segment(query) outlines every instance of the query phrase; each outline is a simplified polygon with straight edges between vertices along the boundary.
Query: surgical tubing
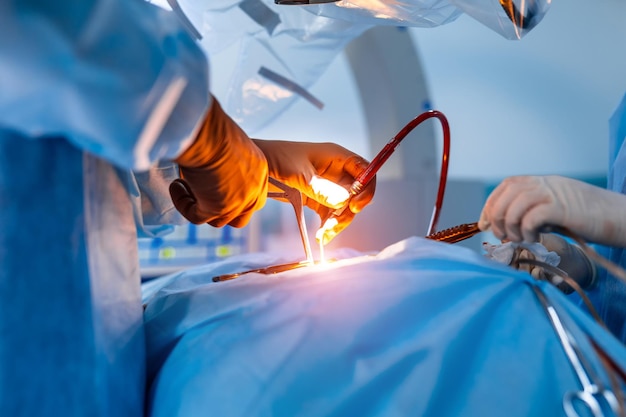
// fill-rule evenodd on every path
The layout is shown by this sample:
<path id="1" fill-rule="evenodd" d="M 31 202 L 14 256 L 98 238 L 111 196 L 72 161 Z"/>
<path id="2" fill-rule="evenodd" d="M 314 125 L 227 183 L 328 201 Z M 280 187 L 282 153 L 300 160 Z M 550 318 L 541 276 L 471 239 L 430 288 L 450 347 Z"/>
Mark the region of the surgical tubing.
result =
<path id="1" fill-rule="evenodd" d="M 438 222 L 446 186 L 450 149 L 450 133 L 449 124 L 444 114 L 436 110 L 430 110 L 419 115 L 411 121 L 391 139 L 375 157 L 362 173 L 359 174 L 350 188 L 350 193 L 354 195 L 358 194 L 374 177 L 378 171 L 391 155 L 400 143 L 413 129 L 426 120 L 433 117 L 437 118 L 441 123 L 443 131 L 443 149 L 438 191 L 427 235 L 434 233 Z"/>

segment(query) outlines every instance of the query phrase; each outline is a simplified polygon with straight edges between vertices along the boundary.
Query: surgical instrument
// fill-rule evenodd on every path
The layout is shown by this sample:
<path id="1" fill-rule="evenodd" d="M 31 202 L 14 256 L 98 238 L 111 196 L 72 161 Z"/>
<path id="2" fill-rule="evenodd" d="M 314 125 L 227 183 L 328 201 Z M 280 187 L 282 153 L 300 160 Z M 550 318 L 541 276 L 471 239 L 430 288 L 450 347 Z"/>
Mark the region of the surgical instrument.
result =
<path id="1" fill-rule="evenodd" d="M 356 178 L 349 188 L 350 197 L 342 207 L 332 212 L 328 218 L 324 220 L 321 231 L 330 219 L 339 217 L 349 206 L 350 200 L 361 192 L 370 182 L 375 176 L 378 171 L 393 153 L 402 140 L 416 127 L 427 119 L 435 117 L 440 121 L 443 131 L 443 151 L 437 197 L 429 225 L 428 234 L 432 234 L 435 230 L 438 221 L 446 185 L 450 150 L 450 131 L 449 124 L 446 117 L 442 112 L 435 110 L 430 110 L 421 114 L 412 120 L 399 131 L 378 153 L 370 163 Z"/>
<path id="2" fill-rule="evenodd" d="M 565 412 L 568 417 L 581 417 L 574 406 L 575 402 L 579 402 L 583 405 L 591 412 L 594 417 L 601 417 L 605 416 L 599 398 L 604 400 L 616 415 L 620 415 L 617 399 L 612 391 L 605 389 L 603 384 L 592 370 L 588 360 L 581 353 L 580 348 L 569 331 L 564 326 L 555 308 L 550 302 L 544 293 L 535 285 L 531 285 L 532 288 L 549 318 L 551 324 L 557 334 L 559 341 L 576 376 L 582 387 L 582 390 L 573 390 L 565 393 L 563 399 L 563 407 Z"/>
<path id="3" fill-rule="evenodd" d="M 303 199 L 300 191 L 285 184 L 269 176 L 269 183 L 283 191 L 279 192 L 268 191 L 268 197 L 280 200 L 282 199 L 286 200 L 293 206 L 296 216 L 300 235 L 304 248 L 306 258 L 304 261 L 284 264 L 254 269 L 242 272 L 221 275 L 212 278 L 213 282 L 218 282 L 230 280 L 247 273 L 255 273 L 272 274 L 302 267 L 315 264 L 310 244 L 305 220 Z"/>
<path id="4" fill-rule="evenodd" d="M 478 222 L 471 223 L 462 224 L 427 235 L 426 238 L 443 242 L 452 243 L 456 243 L 463 240 L 467 239 L 482 231 L 478 228 Z"/>
<path id="5" fill-rule="evenodd" d="M 293 207 L 295 212 L 301 239 L 303 244 L 307 262 L 313 263 L 314 261 L 308 235 L 305 219 L 303 202 L 301 192 L 294 188 L 290 187 L 283 183 L 269 176 L 269 183 L 275 186 L 282 190 L 282 192 L 268 192 L 268 197 L 276 199 L 286 199 Z"/>
<path id="6" fill-rule="evenodd" d="M 516 27 L 531 30 L 541 19 L 537 20 L 535 15 L 539 14 L 539 6 L 531 1 L 529 5 L 525 10 L 528 15 L 524 15 L 524 12 L 519 10 L 513 0 L 500 0 L 500 4 L 507 16 Z M 523 9 L 525 4 L 522 1 Z"/>
<path id="7" fill-rule="evenodd" d="M 312 262 L 310 263 L 305 261 L 301 261 L 303 262 L 298 262 L 276 265 L 248 270 L 241 272 L 220 275 L 212 278 L 212 282 L 219 282 L 231 280 L 245 274 L 254 273 L 266 274 L 266 275 L 278 273 L 307 266 L 315 264 Z"/>

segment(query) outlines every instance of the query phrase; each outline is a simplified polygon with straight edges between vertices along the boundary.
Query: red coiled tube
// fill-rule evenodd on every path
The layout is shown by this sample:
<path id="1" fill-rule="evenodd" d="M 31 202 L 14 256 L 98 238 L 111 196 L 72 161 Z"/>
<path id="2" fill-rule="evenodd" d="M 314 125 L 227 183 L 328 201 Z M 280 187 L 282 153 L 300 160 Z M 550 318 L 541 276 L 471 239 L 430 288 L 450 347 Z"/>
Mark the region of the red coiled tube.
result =
<path id="1" fill-rule="evenodd" d="M 419 115 L 411 121 L 392 138 L 374 158 L 364 171 L 356 178 L 350 189 L 351 194 L 356 195 L 372 180 L 378 171 L 391 155 L 400 143 L 413 129 L 426 120 L 433 117 L 437 118 L 441 123 L 443 131 L 443 149 L 437 197 L 435 203 L 427 235 L 434 233 L 438 222 L 446 186 L 449 160 L 450 146 L 450 133 L 449 124 L 446 117 L 442 112 L 435 110 L 430 110 Z"/>

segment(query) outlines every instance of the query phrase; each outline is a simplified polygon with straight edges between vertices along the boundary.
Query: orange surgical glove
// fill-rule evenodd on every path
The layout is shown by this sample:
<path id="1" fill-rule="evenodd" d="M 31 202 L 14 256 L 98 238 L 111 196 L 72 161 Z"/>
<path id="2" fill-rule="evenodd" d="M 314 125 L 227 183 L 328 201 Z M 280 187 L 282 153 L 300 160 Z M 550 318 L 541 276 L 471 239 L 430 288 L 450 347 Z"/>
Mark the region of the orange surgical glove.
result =
<path id="1" fill-rule="evenodd" d="M 315 143 L 252 139 L 255 143 L 264 153 L 268 163 L 270 176 L 302 192 L 305 205 L 318 213 L 321 220 L 325 220 L 334 209 L 341 208 L 346 202 L 350 195 L 348 190 L 355 179 L 367 166 L 368 162 L 363 158 L 339 145 L 332 143 Z M 325 244 L 351 223 L 354 216 L 370 203 L 374 195 L 376 182 L 375 177 L 363 191 L 349 201 L 349 207 L 337 218 L 338 223 L 327 235 Z"/>
<path id="2" fill-rule="evenodd" d="M 216 228 L 224 226 L 243 227 L 248 223 L 253 213 L 263 207 L 267 198 L 268 182 L 268 171 L 267 162 L 262 152 L 237 124 L 223 111 L 217 100 L 213 99 L 212 105 L 207 114 L 200 131 L 194 143 L 174 161 L 179 165 L 181 178 L 173 181 L 170 185 L 170 194 L 176 208 L 186 219 L 195 224 L 208 223 Z"/>

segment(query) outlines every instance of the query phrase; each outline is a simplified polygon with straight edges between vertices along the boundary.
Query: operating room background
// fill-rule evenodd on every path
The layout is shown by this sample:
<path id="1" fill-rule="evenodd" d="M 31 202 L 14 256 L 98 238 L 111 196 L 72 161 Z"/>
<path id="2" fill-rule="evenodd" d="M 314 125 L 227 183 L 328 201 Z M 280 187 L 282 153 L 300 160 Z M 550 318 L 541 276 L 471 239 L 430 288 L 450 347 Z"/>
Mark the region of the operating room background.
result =
<path id="1" fill-rule="evenodd" d="M 398 28 L 393 30 L 407 31 L 415 45 L 415 53 L 421 65 L 431 108 L 442 111 L 449 120 L 452 134 L 448 186 L 439 228 L 477 220 L 482 205 L 491 189 L 507 176 L 523 174 L 560 174 L 604 186 L 608 161 L 608 119 L 626 90 L 626 2 L 619 0 L 586 1 L 585 0 L 554 1 L 543 21 L 520 41 L 507 40 L 465 15 L 450 24 L 434 28 Z M 305 100 L 298 101 L 268 126 L 250 135 L 257 138 L 336 142 L 370 159 L 379 151 L 370 142 L 360 94 L 346 54 L 340 54 L 309 91 L 325 104 L 321 111 Z M 248 229 L 252 229 L 253 250 L 282 250 L 298 240 L 292 208 L 270 201 Z M 216 56 L 211 57 L 211 90 L 220 101 L 226 100 L 228 80 L 236 64 L 237 43 Z M 473 248 L 490 237 L 482 234 L 466 244 Z M 437 156 L 441 151 L 440 128 L 435 125 Z M 308 213 L 309 228 L 315 229 L 320 222 Z M 389 206 L 411 204 L 398 198 L 394 201 L 385 201 Z M 407 235 L 423 235 L 427 230 L 406 230 Z M 403 151 L 403 142 L 390 161 Z M 424 108 L 415 108 L 414 117 L 421 113 Z M 390 131 L 385 141 L 397 133 Z M 380 222 L 394 222 L 392 217 Z M 259 243 L 259 233 L 265 238 Z"/>
<path id="2" fill-rule="evenodd" d="M 541 174 L 554 173 L 594 179 L 607 173 L 608 119 L 626 90 L 626 2 L 619 0 L 569 0 L 553 2 L 543 21 L 520 41 L 507 40 L 465 15 L 449 24 L 433 28 L 409 28 L 426 75 L 433 107 L 446 112 L 453 129 L 453 154 L 449 171 L 451 177 L 477 179 L 492 183 L 512 174 Z M 364 140 L 364 124 L 355 86 L 344 55 L 340 55 L 310 91 L 325 103 L 321 112 L 302 99 L 257 136 L 274 138 L 337 141 L 369 157 L 379 149 L 370 150 Z M 229 68 L 216 63 L 212 67 L 214 81 L 228 72 Z M 213 82 L 217 96 L 224 94 L 218 82 Z"/>

